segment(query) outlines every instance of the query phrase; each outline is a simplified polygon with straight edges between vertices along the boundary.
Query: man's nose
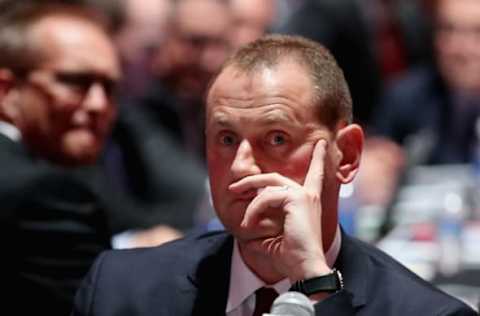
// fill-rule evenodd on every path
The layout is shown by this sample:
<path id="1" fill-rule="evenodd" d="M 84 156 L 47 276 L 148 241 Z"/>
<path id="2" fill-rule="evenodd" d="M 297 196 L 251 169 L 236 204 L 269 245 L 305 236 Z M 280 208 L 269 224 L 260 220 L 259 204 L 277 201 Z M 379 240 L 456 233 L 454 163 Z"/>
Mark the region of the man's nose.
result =
<path id="1" fill-rule="evenodd" d="M 238 147 L 233 161 L 231 167 L 231 172 L 234 180 L 238 180 L 246 176 L 250 175 L 259 174 L 261 173 L 261 169 L 256 160 L 254 153 L 253 148 L 251 144 L 248 140 L 242 140 Z"/>
<path id="2" fill-rule="evenodd" d="M 104 87 L 101 83 L 93 83 L 88 90 L 85 96 L 83 103 L 85 109 L 90 112 L 102 112 L 106 110 L 110 105 L 110 97 Z"/>

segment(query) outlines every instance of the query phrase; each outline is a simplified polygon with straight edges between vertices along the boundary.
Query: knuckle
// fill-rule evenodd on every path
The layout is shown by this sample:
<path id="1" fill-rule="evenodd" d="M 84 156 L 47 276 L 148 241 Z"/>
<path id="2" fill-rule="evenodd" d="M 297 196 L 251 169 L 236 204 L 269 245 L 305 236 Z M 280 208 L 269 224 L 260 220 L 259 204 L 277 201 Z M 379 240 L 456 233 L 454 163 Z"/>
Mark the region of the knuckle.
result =
<path id="1" fill-rule="evenodd" d="M 320 202 L 320 194 L 318 192 L 314 192 L 310 190 L 307 190 L 306 193 L 306 198 L 310 201 L 314 202 L 315 203 Z"/>

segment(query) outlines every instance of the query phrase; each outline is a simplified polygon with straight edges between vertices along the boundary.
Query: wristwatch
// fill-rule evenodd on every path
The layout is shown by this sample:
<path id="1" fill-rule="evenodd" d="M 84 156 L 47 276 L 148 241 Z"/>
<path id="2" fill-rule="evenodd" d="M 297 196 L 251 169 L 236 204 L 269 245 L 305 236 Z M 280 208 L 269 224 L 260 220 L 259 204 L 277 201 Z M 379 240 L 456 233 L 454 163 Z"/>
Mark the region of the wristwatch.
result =
<path id="1" fill-rule="evenodd" d="M 320 292 L 326 292 L 331 293 L 339 291 L 344 288 L 343 277 L 339 270 L 334 268 L 331 273 L 317 277 L 312 278 L 303 280 L 296 281 L 292 286 L 289 291 L 295 291 L 300 292 L 308 296 Z"/>

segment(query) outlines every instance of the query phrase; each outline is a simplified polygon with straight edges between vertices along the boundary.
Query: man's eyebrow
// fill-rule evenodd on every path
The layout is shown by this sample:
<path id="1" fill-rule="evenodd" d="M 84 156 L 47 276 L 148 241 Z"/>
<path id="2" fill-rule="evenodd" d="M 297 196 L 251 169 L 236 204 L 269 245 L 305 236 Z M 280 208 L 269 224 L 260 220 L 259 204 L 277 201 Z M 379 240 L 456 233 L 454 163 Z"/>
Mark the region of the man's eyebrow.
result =
<path id="1" fill-rule="evenodd" d="M 222 113 L 214 113 L 210 119 L 209 118 L 209 123 L 212 124 L 221 126 L 226 127 L 230 127 L 233 125 L 231 121 L 229 120 L 228 116 Z"/>
<path id="2" fill-rule="evenodd" d="M 283 111 L 273 111 L 268 113 L 257 118 L 250 118 L 261 124 L 263 124 L 266 126 L 277 125 L 281 125 L 289 127 L 297 127 L 301 125 L 297 117 L 290 115 Z M 208 124 L 220 126 L 226 128 L 230 128 L 235 125 L 231 120 L 227 114 L 221 113 L 216 113 L 212 115 Z"/>
<path id="3" fill-rule="evenodd" d="M 288 126 L 292 127 L 301 125 L 300 124 L 300 123 L 297 118 L 297 117 L 290 115 L 287 113 L 283 111 L 276 111 L 268 113 L 266 115 L 259 118 L 258 119 L 259 122 L 266 125 L 275 125 L 279 124 Z"/>
<path id="4" fill-rule="evenodd" d="M 268 126 L 275 126 L 287 128 L 297 128 L 302 127 L 302 120 L 298 116 L 293 113 L 282 111 L 274 110 L 276 111 L 269 112 L 256 119 L 259 123 Z"/>

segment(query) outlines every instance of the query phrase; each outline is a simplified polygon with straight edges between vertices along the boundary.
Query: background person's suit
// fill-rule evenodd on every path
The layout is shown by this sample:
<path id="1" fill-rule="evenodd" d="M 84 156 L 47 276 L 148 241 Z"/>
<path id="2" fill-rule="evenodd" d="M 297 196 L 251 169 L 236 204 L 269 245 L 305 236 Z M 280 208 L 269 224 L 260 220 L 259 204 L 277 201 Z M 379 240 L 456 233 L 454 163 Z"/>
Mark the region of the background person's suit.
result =
<path id="1" fill-rule="evenodd" d="M 89 169 L 82 172 L 72 172 L 66 169 L 56 168 L 44 161 L 33 158 L 19 142 L 14 142 L 0 134 L 0 163 L 2 170 L 0 174 L 0 213 L 3 250 L 1 260 L 6 278 L 2 278 L 2 286 L 9 294 L 5 302 L 16 315 L 27 315 L 33 313 L 40 315 L 67 315 L 72 305 L 73 296 L 81 280 L 84 276 L 98 253 L 109 248 L 109 228 L 94 186 L 89 184 L 90 179 L 86 175 L 94 171 Z"/>
<path id="2" fill-rule="evenodd" d="M 42 315 L 68 315 L 71 311 L 75 292 L 95 259 L 103 250 L 110 249 L 110 238 L 115 234 L 131 229 L 147 227 L 161 223 L 182 227 L 186 223 L 191 225 L 192 219 L 174 215 L 191 214 L 192 210 L 183 210 L 174 207 L 173 203 L 157 204 L 138 203 L 127 196 L 111 190 L 99 166 L 67 168 L 60 167 L 32 155 L 21 142 L 15 142 L 0 133 L 0 163 L 2 167 L 0 174 L 0 228 L 3 247 L 1 264 L 3 273 L 1 286 L 9 293 L 6 304 L 11 305 L 16 314 L 21 315 L 35 314 Z"/>
<path id="3" fill-rule="evenodd" d="M 207 195 L 206 191 L 207 176 L 203 166 L 182 148 L 169 129 L 162 126 L 158 120 L 159 116 L 165 119 L 174 118 L 174 114 L 169 113 L 168 109 L 163 109 L 161 99 L 154 99 L 161 102 L 158 106 L 158 110 L 151 104 L 147 106 L 133 104 L 120 106 L 118 118 L 103 160 L 111 186 L 137 204 L 137 208 L 143 208 L 150 218 L 146 224 L 151 225 L 162 223 L 184 231 L 190 229 L 195 223 L 199 206 L 202 200 Z"/>
<path id="4" fill-rule="evenodd" d="M 233 238 L 228 233 L 218 232 L 199 236 L 194 236 L 159 247 L 149 249 L 107 252 L 102 254 L 96 262 L 76 297 L 74 316 L 127 316 L 173 315 L 177 316 L 198 315 L 224 315 L 228 295 Z M 470 310 L 462 303 L 441 292 L 409 271 L 379 250 L 343 234 L 341 250 L 335 266 L 342 271 L 347 289 L 334 295 L 316 306 L 316 315 L 475 315 L 474 311 Z"/>

